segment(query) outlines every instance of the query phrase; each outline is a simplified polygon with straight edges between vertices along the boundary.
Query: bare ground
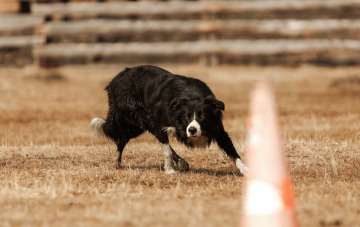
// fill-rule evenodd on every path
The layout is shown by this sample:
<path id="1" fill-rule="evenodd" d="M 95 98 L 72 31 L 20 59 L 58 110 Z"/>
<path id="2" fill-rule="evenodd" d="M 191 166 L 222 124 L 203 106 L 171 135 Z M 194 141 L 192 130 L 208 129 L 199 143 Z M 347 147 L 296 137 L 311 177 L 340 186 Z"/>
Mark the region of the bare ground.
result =
<path id="1" fill-rule="evenodd" d="M 240 226 L 242 197 L 244 181 L 228 158 L 214 145 L 207 149 L 189 150 L 175 141 L 172 142 L 174 149 L 190 163 L 190 172 L 171 175 L 164 174 L 162 157 L 159 145 L 151 135 L 146 134 L 130 142 L 124 152 L 122 169 L 118 170 L 113 166 L 116 159 L 115 146 L 105 139 L 95 141 L 87 130 L 91 117 L 105 117 L 107 108 L 106 95 L 103 90 L 109 80 L 126 66 L 120 65 L 95 65 L 84 67 L 66 67 L 52 71 L 44 71 L 31 67 L 19 69 L 0 67 L 0 226 L 225 226 Z M 334 68 L 323 68 L 308 66 L 296 68 L 268 67 L 225 67 L 206 68 L 193 65 L 161 65 L 172 72 L 199 78 L 208 83 L 218 98 L 225 102 L 224 124 L 241 156 L 246 159 L 246 122 L 248 115 L 249 95 L 255 82 L 259 80 L 268 80 L 272 82 L 276 94 L 280 119 L 284 137 L 284 145 L 291 175 L 293 179 L 298 217 L 301 226 L 360 226 L 360 187 L 359 114 L 360 76 L 358 67 Z"/>

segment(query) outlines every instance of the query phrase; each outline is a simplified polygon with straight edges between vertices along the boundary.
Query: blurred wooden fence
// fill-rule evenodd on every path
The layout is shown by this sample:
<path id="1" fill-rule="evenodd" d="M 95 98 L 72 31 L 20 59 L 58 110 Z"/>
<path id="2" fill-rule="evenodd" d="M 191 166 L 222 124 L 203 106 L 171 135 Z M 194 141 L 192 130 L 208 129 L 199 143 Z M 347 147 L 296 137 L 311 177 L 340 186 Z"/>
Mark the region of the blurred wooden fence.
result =
<path id="1" fill-rule="evenodd" d="M 154 64 L 162 62 L 183 63 L 197 63 L 210 65 L 225 64 L 252 64 L 265 65 L 278 64 L 295 66 L 304 63 L 327 65 L 352 65 L 360 63 L 360 0 L 305 0 L 297 1 L 289 0 L 263 1 L 259 0 L 245 1 L 147 1 L 103 1 L 79 0 L 55 1 L 0 1 L 0 64 L 21 66 L 34 63 L 44 67 L 57 67 L 67 64 L 116 63 L 149 63 Z"/>

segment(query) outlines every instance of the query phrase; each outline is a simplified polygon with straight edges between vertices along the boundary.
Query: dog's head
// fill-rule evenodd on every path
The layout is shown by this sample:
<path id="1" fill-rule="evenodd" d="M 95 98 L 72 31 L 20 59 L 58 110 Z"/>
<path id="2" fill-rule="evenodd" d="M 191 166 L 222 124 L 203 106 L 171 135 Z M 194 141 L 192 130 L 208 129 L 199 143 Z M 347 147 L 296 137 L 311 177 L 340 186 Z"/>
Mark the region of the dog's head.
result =
<path id="1" fill-rule="evenodd" d="M 211 96 L 204 99 L 192 99 L 185 97 L 181 97 L 176 99 L 171 102 L 170 107 L 173 112 L 175 118 L 176 126 L 176 136 L 183 142 L 190 147 L 204 147 L 208 145 L 215 136 L 217 129 L 221 124 L 222 113 L 220 112 L 225 109 L 224 103 L 218 100 Z"/>

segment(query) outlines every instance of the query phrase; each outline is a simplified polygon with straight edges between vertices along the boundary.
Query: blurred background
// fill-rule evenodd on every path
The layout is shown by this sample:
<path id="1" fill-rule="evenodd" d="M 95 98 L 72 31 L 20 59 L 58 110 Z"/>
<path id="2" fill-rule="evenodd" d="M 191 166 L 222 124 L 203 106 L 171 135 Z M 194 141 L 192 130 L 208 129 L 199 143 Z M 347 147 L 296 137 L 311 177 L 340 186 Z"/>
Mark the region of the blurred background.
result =
<path id="1" fill-rule="evenodd" d="M 151 64 L 168 63 L 197 63 L 208 66 L 223 65 L 276 65 L 297 66 L 305 63 L 309 64 L 330 66 L 349 65 L 356 65 L 360 63 L 359 53 L 360 49 L 360 2 L 353 0 L 277 0 L 273 1 L 255 0 L 220 1 L 212 0 L 186 1 L 163 1 L 147 0 L 139 1 L 105 0 L 10 0 L 1 0 L 0 5 L 0 66 L 12 66 L 21 67 L 31 64 L 35 64 L 43 68 L 50 68 L 73 64 L 124 63 L 147 63 Z"/>

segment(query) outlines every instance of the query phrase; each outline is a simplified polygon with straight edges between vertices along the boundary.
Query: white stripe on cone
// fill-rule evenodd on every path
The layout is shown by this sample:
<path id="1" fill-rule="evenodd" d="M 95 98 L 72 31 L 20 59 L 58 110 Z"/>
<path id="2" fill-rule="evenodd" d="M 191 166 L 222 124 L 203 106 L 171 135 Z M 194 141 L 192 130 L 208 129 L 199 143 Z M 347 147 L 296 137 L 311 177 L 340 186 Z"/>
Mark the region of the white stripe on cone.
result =
<path id="1" fill-rule="evenodd" d="M 253 180 L 248 183 L 247 189 L 248 193 L 246 202 L 244 211 L 246 215 L 265 215 L 278 214 L 282 212 L 285 208 L 284 204 L 282 200 L 281 194 L 278 189 L 271 184 L 264 181 L 257 180 Z"/>

